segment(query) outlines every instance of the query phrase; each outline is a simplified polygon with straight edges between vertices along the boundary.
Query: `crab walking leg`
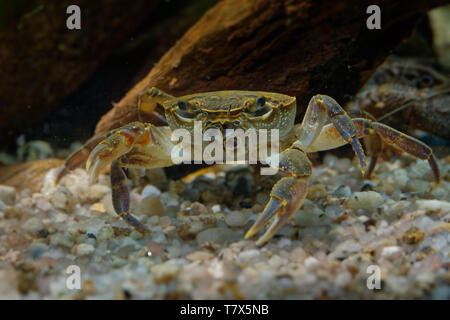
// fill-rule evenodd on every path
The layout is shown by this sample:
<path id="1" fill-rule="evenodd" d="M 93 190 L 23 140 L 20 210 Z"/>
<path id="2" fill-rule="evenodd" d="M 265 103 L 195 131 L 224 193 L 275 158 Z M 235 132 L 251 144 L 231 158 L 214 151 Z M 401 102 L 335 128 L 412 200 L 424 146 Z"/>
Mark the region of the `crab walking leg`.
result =
<path id="1" fill-rule="evenodd" d="M 362 118 L 356 118 L 352 120 L 357 131 L 357 137 L 360 138 L 375 134 L 379 136 L 383 142 L 407 153 L 414 157 L 428 161 L 433 173 L 435 181 L 438 183 L 440 182 L 440 174 L 438 165 L 430 147 L 418 140 L 388 126 L 381 123 Z M 324 151 L 336 148 L 346 144 L 347 142 L 341 138 L 334 127 L 330 124 L 323 127 L 321 132 L 313 144 L 306 148 L 306 152 Z"/>
<path id="2" fill-rule="evenodd" d="M 440 183 L 440 178 L 439 167 L 430 147 L 418 140 L 392 128 L 388 126 L 381 123 L 376 122 L 372 122 L 371 125 L 373 130 L 380 136 L 383 141 L 392 146 L 406 152 L 414 157 L 424 160 L 428 160 L 430 166 L 432 170 L 436 183 Z"/>
<path id="3" fill-rule="evenodd" d="M 145 225 L 144 225 L 132 215 L 129 213 L 130 203 L 130 197 L 128 188 L 126 184 L 126 177 L 124 173 L 117 160 L 114 160 L 111 165 L 111 176 L 112 198 L 113 206 L 117 214 L 123 219 L 130 225 L 142 234 L 148 233 L 149 231 Z"/>
<path id="4" fill-rule="evenodd" d="M 374 134 L 369 134 L 369 135 L 363 138 L 366 147 L 367 153 L 370 157 L 370 160 L 368 168 L 366 172 L 365 178 L 370 179 L 371 174 L 372 174 L 378 160 L 378 158 L 382 150 L 382 143 L 381 139 L 378 135 Z"/>
<path id="5" fill-rule="evenodd" d="M 255 242 L 258 246 L 262 245 L 267 241 L 282 227 L 286 224 L 295 212 L 299 209 L 305 198 L 307 193 L 308 185 L 307 179 L 311 173 L 311 164 L 307 156 L 298 144 L 295 144 L 282 153 L 279 166 L 287 175 L 278 181 L 272 189 L 269 201 L 257 220 L 247 232 L 244 238 L 250 238 L 256 233 L 273 217 L 273 221 L 267 231 Z"/>
<path id="6" fill-rule="evenodd" d="M 316 95 L 310 100 L 302 123 L 298 127 L 296 135 L 298 139 L 306 149 L 314 143 L 320 134 L 328 118 L 330 119 L 334 128 L 342 139 L 347 143 L 351 144 L 353 149 L 359 160 L 362 173 L 364 174 L 366 170 L 365 156 L 364 151 L 357 137 L 357 131 L 352 120 L 338 103 L 332 98 L 326 95 Z"/>

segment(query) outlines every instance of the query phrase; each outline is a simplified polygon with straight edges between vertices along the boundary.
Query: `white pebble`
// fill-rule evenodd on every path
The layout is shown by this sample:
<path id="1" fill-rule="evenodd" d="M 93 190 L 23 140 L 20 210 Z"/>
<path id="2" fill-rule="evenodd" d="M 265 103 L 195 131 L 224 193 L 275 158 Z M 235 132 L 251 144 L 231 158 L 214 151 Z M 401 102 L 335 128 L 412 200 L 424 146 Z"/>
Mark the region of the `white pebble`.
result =
<path id="1" fill-rule="evenodd" d="M 29 219 L 22 224 L 22 228 L 28 231 L 34 232 L 44 227 L 40 219 L 36 217 L 33 217 Z"/>
<path id="2" fill-rule="evenodd" d="M 161 191 L 159 189 L 152 185 L 148 185 L 144 187 L 141 194 L 143 198 L 154 196 L 152 197 L 158 197 L 161 195 Z"/>
<path id="3" fill-rule="evenodd" d="M 76 249 L 76 252 L 78 256 L 85 256 L 90 255 L 94 252 L 95 248 L 92 245 L 83 243 L 84 244 L 79 244 Z"/>
<path id="4" fill-rule="evenodd" d="M 291 240 L 288 238 L 281 238 L 278 243 L 278 247 L 281 248 L 286 247 L 291 245 Z"/>
<path id="5" fill-rule="evenodd" d="M 248 263 L 257 258 L 260 254 L 259 250 L 255 249 L 250 249 L 252 250 L 247 250 L 240 253 L 239 254 L 239 259 L 241 263 Z"/>
<path id="6" fill-rule="evenodd" d="M 304 264 L 307 269 L 310 270 L 316 267 L 319 263 L 319 261 L 315 258 L 311 256 L 310 256 L 305 259 Z"/>
<path id="7" fill-rule="evenodd" d="M 110 187 L 100 184 L 95 184 L 89 187 L 89 194 L 91 198 L 98 199 L 102 199 L 105 195 L 106 194 L 110 192 Z"/>
<path id="8" fill-rule="evenodd" d="M 204 230 L 197 234 L 196 238 L 199 243 L 201 244 L 205 242 L 213 242 L 221 244 L 226 242 L 230 242 L 234 240 L 235 236 L 235 233 L 231 230 L 227 228 L 211 228 Z"/>
<path id="9" fill-rule="evenodd" d="M 417 209 L 420 210 L 424 210 L 425 212 L 432 213 L 438 213 L 442 211 L 450 211 L 450 204 L 448 201 L 432 200 L 418 200 L 416 201 Z"/>
<path id="10" fill-rule="evenodd" d="M 389 247 L 384 247 L 382 251 L 382 256 L 385 257 L 390 257 L 396 255 L 401 252 L 401 248 L 398 246 L 387 246 Z"/>
<path id="11" fill-rule="evenodd" d="M 225 216 L 225 221 L 228 226 L 233 227 L 240 227 L 245 225 L 247 221 L 246 217 L 242 212 L 238 211 L 232 211 L 232 212 Z"/>
<path id="12" fill-rule="evenodd" d="M 101 227 L 96 236 L 98 241 L 101 242 L 105 241 L 114 237 L 114 230 L 111 225 L 108 224 Z"/>
<path id="13" fill-rule="evenodd" d="M 352 255 L 361 251 L 362 247 L 360 243 L 353 239 L 349 239 L 339 244 L 335 249 L 330 255 L 331 256 L 336 259 L 344 259 Z"/>
<path id="14" fill-rule="evenodd" d="M 181 270 L 181 268 L 176 260 L 170 260 L 166 262 L 158 265 L 156 265 L 151 269 L 151 273 L 153 277 L 156 282 L 167 282 L 176 277 Z"/>
<path id="15" fill-rule="evenodd" d="M 410 178 L 415 179 L 424 179 L 424 178 L 428 180 L 432 179 L 432 173 L 429 165 L 427 161 L 423 160 L 422 161 L 418 160 L 417 162 L 410 167 L 409 176 Z"/>
<path id="16" fill-rule="evenodd" d="M 323 162 L 325 167 L 332 168 L 334 168 L 338 159 L 337 157 L 329 153 L 325 155 Z"/>
<path id="17" fill-rule="evenodd" d="M 56 191 L 50 194 L 50 200 L 55 207 L 57 208 L 64 209 L 66 206 L 68 202 L 68 200 L 67 195 L 63 192 L 60 191 Z"/>
<path id="18" fill-rule="evenodd" d="M 68 248 L 70 248 L 73 246 L 73 242 L 71 236 L 70 237 L 69 233 L 62 233 L 58 232 L 60 233 L 55 233 L 55 234 L 51 236 L 51 244 L 55 246 L 60 246 Z"/>
<path id="19" fill-rule="evenodd" d="M 269 266 L 270 266 L 277 269 L 281 267 L 282 266 L 284 261 L 283 260 L 280 256 L 276 255 L 273 255 L 268 262 Z"/>
<path id="20" fill-rule="evenodd" d="M 446 199 L 448 196 L 448 192 L 445 188 L 441 187 L 434 187 L 436 188 L 432 188 L 432 189 L 429 193 L 430 197 L 434 199 Z"/>
<path id="21" fill-rule="evenodd" d="M 355 210 L 359 209 L 363 209 L 367 211 L 372 212 L 382 205 L 384 201 L 381 195 L 374 191 L 366 191 L 364 192 L 356 192 L 347 200 L 346 204 L 349 209 L 353 209 Z"/>
<path id="22" fill-rule="evenodd" d="M 152 195 L 144 198 L 142 200 L 135 210 L 136 210 L 136 214 L 140 215 L 155 216 L 159 216 L 164 215 L 164 209 L 163 205 L 160 200 L 160 197 L 157 197 Z"/>
<path id="23" fill-rule="evenodd" d="M 55 183 L 57 174 L 58 173 L 60 169 L 59 168 L 56 168 L 49 170 L 46 174 L 43 180 L 41 191 L 43 195 L 49 195 L 55 191 L 56 187 Z"/>
<path id="24" fill-rule="evenodd" d="M 4 202 L 7 205 L 14 205 L 16 200 L 16 192 L 14 188 L 9 186 L 4 185 L 0 185 L 0 200 Z"/>
<path id="25" fill-rule="evenodd" d="M 310 226 L 314 226 L 329 225 L 331 221 L 329 217 L 326 215 L 324 213 L 320 208 L 315 205 L 309 206 L 305 205 L 294 214 L 293 219 L 296 225 L 305 227 Z"/>
<path id="26" fill-rule="evenodd" d="M 179 205 L 179 197 L 175 192 L 171 191 L 170 191 L 162 194 L 161 198 L 161 202 L 167 207 L 178 207 Z"/>
<path id="27" fill-rule="evenodd" d="M 36 201 L 36 207 L 41 210 L 45 212 L 46 211 L 48 211 L 52 209 L 52 205 L 51 204 L 47 199 L 43 198 L 38 198 Z"/>
<path id="28" fill-rule="evenodd" d="M 336 285 L 340 287 L 344 287 L 348 285 L 351 281 L 352 280 L 352 276 L 350 272 L 346 271 L 342 272 L 341 272 L 336 276 L 335 281 Z"/>
<path id="29" fill-rule="evenodd" d="M 406 188 L 406 190 L 410 192 L 418 193 L 421 195 L 423 195 L 430 190 L 430 182 L 424 180 L 418 179 L 412 179 L 407 183 Z"/>
<path id="30" fill-rule="evenodd" d="M 333 193 L 336 197 L 344 198 L 348 198 L 351 196 L 352 192 L 349 186 L 343 185 L 342 185 L 337 188 L 336 189 Z"/>
<path id="31" fill-rule="evenodd" d="M 398 188 L 404 188 L 409 180 L 407 173 L 405 169 L 399 168 L 393 172 L 393 178 L 394 186 Z"/>
<path id="32" fill-rule="evenodd" d="M 336 168 L 339 172 L 346 172 L 352 167 L 351 160 L 347 158 L 340 158 L 342 159 L 338 159 L 335 164 Z"/>

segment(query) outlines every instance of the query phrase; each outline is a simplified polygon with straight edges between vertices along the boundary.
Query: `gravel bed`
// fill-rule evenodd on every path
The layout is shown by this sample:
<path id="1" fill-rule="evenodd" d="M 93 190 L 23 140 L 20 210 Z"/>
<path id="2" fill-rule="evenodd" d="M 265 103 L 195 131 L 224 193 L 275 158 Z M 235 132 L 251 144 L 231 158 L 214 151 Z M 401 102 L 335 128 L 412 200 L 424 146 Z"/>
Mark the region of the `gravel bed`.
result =
<path id="1" fill-rule="evenodd" d="M 442 183 L 435 186 L 427 163 L 402 156 L 391 162 L 380 162 L 371 181 L 362 179 L 356 162 L 326 154 L 322 165 L 314 167 L 307 198 L 291 222 L 262 248 L 255 246 L 255 239 L 243 240 L 245 232 L 255 220 L 267 201 L 270 190 L 277 177 L 259 176 L 259 170 L 253 167 L 223 167 L 187 182 L 167 180 L 161 170 L 147 170 L 146 183 L 130 183 L 132 213 L 150 228 L 151 233 L 144 237 L 125 224 L 112 210 L 109 176 L 101 175 L 97 183 L 89 186 L 86 170 L 78 169 L 66 177 L 57 187 L 54 183 L 56 169 L 48 172 L 40 193 L 16 192 L 12 187 L 0 186 L 0 299 L 23 299 L 350 299 L 450 299 L 450 157 L 440 159 Z M 66 284 L 72 275 L 70 266 L 78 266 L 81 274 L 80 290 Z M 380 289 L 367 287 L 372 268 L 380 271 Z"/>

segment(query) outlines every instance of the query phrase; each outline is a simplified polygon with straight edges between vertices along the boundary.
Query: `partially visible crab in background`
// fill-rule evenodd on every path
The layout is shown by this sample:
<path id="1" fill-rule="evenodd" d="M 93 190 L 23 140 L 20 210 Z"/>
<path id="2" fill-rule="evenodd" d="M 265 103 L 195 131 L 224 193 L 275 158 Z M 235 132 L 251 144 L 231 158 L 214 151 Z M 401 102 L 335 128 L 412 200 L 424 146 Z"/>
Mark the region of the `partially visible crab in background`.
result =
<path id="1" fill-rule="evenodd" d="M 450 140 L 450 128 L 448 124 L 450 120 L 450 81 L 449 74 L 439 70 L 428 61 L 422 59 L 406 58 L 391 56 L 379 67 L 366 84 L 350 102 L 346 105 L 345 109 L 352 114 L 368 114 L 378 121 L 385 122 L 405 132 L 410 133 L 415 129 L 420 129 L 439 137 Z"/>
<path id="2" fill-rule="evenodd" d="M 366 172 L 366 163 L 364 151 L 358 139 L 370 135 L 375 135 L 387 144 L 406 152 L 420 159 L 428 160 L 437 183 L 440 179 L 439 168 L 430 148 L 423 143 L 392 128 L 383 124 L 363 118 L 351 119 L 335 100 L 325 95 L 316 95 L 310 100 L 302 123 L 295 125 L 296 98 L 279 93 L 248 91 L 222 91 L 192 94 L 180 97 L 174 97 L 155 88 L 151 88 L 144 91 L 139 100 L 139 108 L 147 112 L 153 110 L 157 104 L 164 108 L 168 126 L 158 127 L 150 123 L 134 122 L 112 131 L 103 136 L 94 138 L 87 142 L 83 148 L 69 157 L 57 178 L 57 183 L 71 171 L 85 163 L 92 183 L 103 169 L 111 163 L 111 181 L 113 205 L 117 214 L 138 231 L 144 234 L 149 230 L 130 213 L 130 198 L 125 175 L 121 167 L 136 168 L 159 168 L 173 165 L 171 152 L 175 145 L 171 138 L 172 130 L 183 128 L 193 132 L 194 121 L 201 121 L 204 129 L 215 128 L 221 131 L 231 128 L 279 129 L 280 147 L 279 169 L 286 174 L 272 188 L 270 199 L 258 219 L 248 231 L 245 237 L 250 238 L 272 219 L 272 222 L 264 234 L 258 239 L 257 244 L 262 245 L 286 224 L 303 203 L 308 191 L 308 178 L 311 174 L 312 166 L 306 153 L 333 149 L 349 143 L 358 157 L 362 173 Z M 374 164 L 368 170 L 368 175 L 374 168 Z"/>

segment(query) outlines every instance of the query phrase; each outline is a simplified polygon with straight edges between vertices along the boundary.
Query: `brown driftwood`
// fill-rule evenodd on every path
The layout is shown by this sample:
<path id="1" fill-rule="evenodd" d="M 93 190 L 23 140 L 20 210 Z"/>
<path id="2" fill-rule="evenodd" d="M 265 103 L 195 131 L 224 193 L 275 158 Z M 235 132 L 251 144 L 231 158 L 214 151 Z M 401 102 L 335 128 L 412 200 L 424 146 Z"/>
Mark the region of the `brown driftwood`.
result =
<path id="1" fill-rule="evenodd" d="M 63 164 L 63 160 L 54 158 L 51 158 L 43 160 L 39 160 L 11 165 L 4 165 L 0 166 L 0 184 L 8 185 L 14 187 L 18 191 L 28 189 L 32 192 L 39 192 L 43 184 L 44 178 L 48 171 L 51 169 L 59 167 Z"/>
<path id="2" fill-rule="evenodd" d="M 98 122 L 96 130 L 96 135 L 138 119 L 137 97 L 145 87 L 155 86 L 174 95 L 180 95 L 197 92 L 229 89 L 274 91 L 297 96 L 300 114 L 313 94 L 320 93 L 330 94 L 342 103 L 356 92 L 395 46 L 410 33 L 421 15 L 429 9 L 445 2 L 436 0 L 400 1 L 381 0 L 377 1 L 344 0 L 339 1 L 295 0 L 223 0 L 211 9 L 168 51 L 145 77 Z M 368 16 L 365 9 L 372 4 L 378 4 L 382 10 L 381 30 L 368 30 L 366 23 Z M 162 123 L 153 115 L 145 115 L 144 119 L 156 123 Z"/>
<path id="3" fill-rule="evenodd" d="M 101 62 L 105 60 L 122 40 L 130 34 L 151 12 L 158 1 L 99 0 L 95 1 L 83 0 L 72 1 L 66 0 L 48 1 L 35 0 L 27 1 L 5 3 L 3 7 L 17 5 L 17 14 L 4 17 L 4 11 L 0 15 L 0 82 L 0 128 L 2 132 L 0 140 L 4 141 L 19 132 L 23 132 L 24 128 L 41 120 L 51 111 L 60 100 L 72 92 L 91 75 Z M 69 16 L 65 9 L 72 4 L 78 5 L 81 10 L 81 30 L 69 30 L 66 26 L 66 20 Z"/>

